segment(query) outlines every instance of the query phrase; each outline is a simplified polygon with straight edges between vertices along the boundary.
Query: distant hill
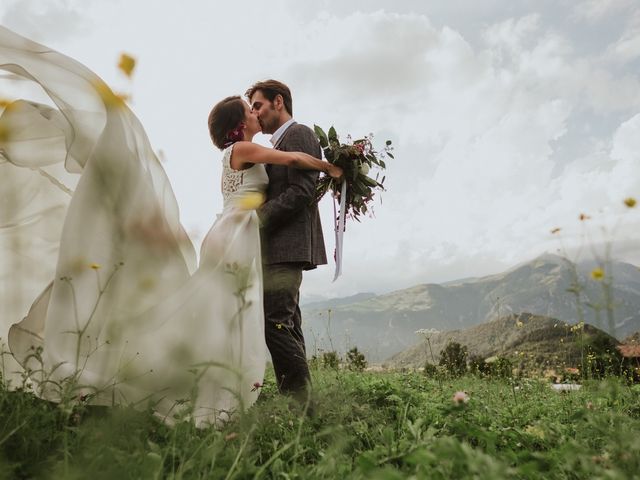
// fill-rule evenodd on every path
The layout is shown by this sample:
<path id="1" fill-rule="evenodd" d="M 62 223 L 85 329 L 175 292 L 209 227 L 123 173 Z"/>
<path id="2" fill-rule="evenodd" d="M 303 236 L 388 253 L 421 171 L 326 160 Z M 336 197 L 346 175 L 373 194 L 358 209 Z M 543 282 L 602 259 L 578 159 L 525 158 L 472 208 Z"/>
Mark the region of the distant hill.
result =
<path id="1" fill-rule="evenodd" d="M 621 343 L 626 344 L 633 344 L 640 345 L 640 331 L 638 331 L 624 338 Z"/>
<path id="2" fill-rule="evenodd" d="M 303 304 L 303 308 L 320 310 L 330 308 L 334 308 L 338 306 L 347 305 L 360 302 L 365 301 L 376 296 L 374 293 L 359 293 L 351 296 L 327 300 L 316 301 Z"/>
<path id="3" fill-rule="evenodd" d="M 416 330 L 432 328 L 443 331 L 469 328 L 505 316 L 524 312 L 557 319 L 569 323 L 576 323 L 578 319 L 575 298 L 568 290 L 573 286 L 575 274 L 581 289 L 580 295 L 586 323 L 608 330 L 605 312 L 600 310 L 599 317 L 588 305 L 601 306 L 605 305 L 602 283 L 592 279 L 589 274 L 595 266 L 593 262 L 584 262 L 573 268 L 566 260 L 557 255 L 545 254 L 531 261 L 516 266 L 502 273 L 479 278 L 469 278 L 444 284 L 424 284 L 382 295 L 362 294 L 347 298 L 319 302 L 303 306 L 304 327 L 309 355 L 320 350 L 334 349 L 343 352 L 355 345 L 368 356 L 369 361 L 379 362 L 419 342 Z M 613 284 L 611 289 L 614 302 L 615 337 L 622 338 L 640 329 L 640 271 L 637 266 L 613 261 Z"/>
<path id="4" fill-rule="evenodd" d="M 456 342 L 467 347 L 469 356 L 473 355 L 486 358 L 498 355 L 515 359 L 519 358 L 530 360 L 539 365 L 548 361 L 551 365 L 563 363 L 567 366 L 580 366 L 581 350 L 581 342 L 587 343 L 594 337 L 607 337 L 614 344 L 620 343 L 604 332 L 586 323 L 583 334 L 571 325 L 552 318 L 523 313 L 511 315 L 466 329 L 433 334 L 429 337 L 433 356 L 425 339 L 420 343 L 389 358 L 384 364 L 394 368 L 424 366 L 426 361 L 437 364 L 441 352 L 449 342 Z"/>

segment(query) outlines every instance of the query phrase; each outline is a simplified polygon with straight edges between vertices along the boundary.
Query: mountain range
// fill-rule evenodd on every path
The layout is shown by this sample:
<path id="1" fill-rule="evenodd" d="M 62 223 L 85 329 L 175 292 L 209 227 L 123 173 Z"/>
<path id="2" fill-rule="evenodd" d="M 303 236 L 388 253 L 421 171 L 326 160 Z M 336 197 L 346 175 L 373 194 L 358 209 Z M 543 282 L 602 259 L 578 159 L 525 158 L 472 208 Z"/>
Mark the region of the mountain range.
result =
<path id="1" fill-rule="evenodd" d="M 571 324 L 582 320 L 603 330 L 620 339 L 640 329 L 640 269 L 632 264 L 614 261 L 608 262 L 602 279 L 593 278 L 592 273 L 597 266 L 594 261 L 585 261 L 575 264 L 558 255 L 545 254 L 498 274 L 438 284 L 423 284 L 384 294 L 363 293 L 350 297 L 330 300 L 303 305 L 303 326 L 309 355 L 329 350 L 335 350 L 342 353 L 354 346 L 364 353 L 370 362 L 380 362 L 422 341 L 415 332 L 421 329 L 435 329 L 439 331 L 461 330 L 513 314 L 526 313 L 547 317 Z M 612 322 L 608 318 L 606 305 L 611 304 Z"/>
<path id="2" fill-rule="evenodd" d="M 386 366 L 392 368 L 410 367 L 415 368 L 422 367 L 426 363 L 437 364 L 440 359 L 440 354 L 449 342 L 456 342 L 466 347 L 469 358 L 476 357 L 483 359 L 496 356 L 503 356 L 519 362 L 523 362 L 535 365 L 555 367 L 562 365 L 570 367 L 580 367 L 584 352 L 583 346 L 598 341 L 615 346 L 620 343 L 601 330 L 588 324 L 584 324 L 584 329 L 547 317 L 525 313 L 509 315 L 462 330 L 425 334 L 421 342 L 398 353 L 385 361 Z"/>

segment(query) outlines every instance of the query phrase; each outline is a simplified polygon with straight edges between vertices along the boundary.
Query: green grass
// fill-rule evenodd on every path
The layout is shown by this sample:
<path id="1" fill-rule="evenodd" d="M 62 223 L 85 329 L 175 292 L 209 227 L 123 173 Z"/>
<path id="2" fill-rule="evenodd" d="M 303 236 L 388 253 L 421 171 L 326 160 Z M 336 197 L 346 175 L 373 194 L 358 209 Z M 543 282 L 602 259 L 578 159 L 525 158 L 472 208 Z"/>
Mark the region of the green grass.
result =
<path id="1" fill-rule="evenodd" d="M 274 391 L 272 376 L 256 405 L 242 417 L 220 429 L 197 430 L 185 421 L 170 429 L 148 413 L 122 408 L 106 409 L 84 408 L 68 411 L 33 397 L 30 393 L 0 391 L 0 478 L 105 478 L 122 480 L 132 478 L 182 478 L 377 479 L 414 478 L 444 479 L 457 478 L 531 478 L 548 479 L 607 478 L 640 478 L 640 386 L 627 385 L 615 379 L 588 382 L 579 392 L 555 393 L 548 384 L 533 379 L 509 380 L 480 379 L 470 376 L 438 383 L 417 373 L 362 373 L 321 369 L 314 372 L 313 416 L 301 415 L 302 408 Z M 452 397 L 457 390 L 466 390 L 471 400 L 460 407 L 453 404 Z"/>

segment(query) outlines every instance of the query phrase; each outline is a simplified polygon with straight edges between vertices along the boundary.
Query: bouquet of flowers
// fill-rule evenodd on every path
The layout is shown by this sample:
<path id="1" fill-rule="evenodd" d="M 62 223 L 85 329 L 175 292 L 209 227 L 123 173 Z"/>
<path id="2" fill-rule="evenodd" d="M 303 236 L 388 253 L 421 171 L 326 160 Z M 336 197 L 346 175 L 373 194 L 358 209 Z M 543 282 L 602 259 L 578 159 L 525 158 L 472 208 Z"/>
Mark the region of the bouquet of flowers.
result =
<path id="1" fill-rule="evenodd" d="M 372 134 L 351 142 L 351 137 L 347 136 L 347 143 L 341 143 L 334 127 L 329 128 L 328 134 L 315 124 L 314 128 L 327 161 L 342 168 L 344 172 L 344 177 L 338 181 L 328 176 L 322 177 L 317 184 L 316 199 L 320 200 L 328 191 L 332 191 L 334 195 L 341 205 L 341 216 L 346 215 L 358 221 L 360 216 L 371 210 L 375 190 L 384 191 L 385 175 L 379 180 L 380 174 L 387 166 L 382 158 L 388 157 L 393 159 L 391 141 L 387 140 L 382 151 L 375 151 L 372 142 Z M 345 199 L 340 198 L 343 191 L 342 182 L 346 182 Z M 373 168 L 377 170 L 375 178 L 370 177 Z"/>

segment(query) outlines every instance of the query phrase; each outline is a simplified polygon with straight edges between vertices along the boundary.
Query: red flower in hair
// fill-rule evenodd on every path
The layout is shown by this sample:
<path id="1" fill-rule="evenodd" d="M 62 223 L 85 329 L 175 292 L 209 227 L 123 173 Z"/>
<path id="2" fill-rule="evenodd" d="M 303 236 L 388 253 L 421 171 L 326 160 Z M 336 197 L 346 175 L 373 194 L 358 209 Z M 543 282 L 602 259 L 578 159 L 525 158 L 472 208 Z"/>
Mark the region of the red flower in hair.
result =
<path id="1" fill-rule="evenodd" d="M 226 148 L 231 145 L 239 141 L 244 140 L 244 130 L 247 126 L 241 122 L 236 128 L 228 132 L 225 137 L 226 141 L 223 148 Z"/>

